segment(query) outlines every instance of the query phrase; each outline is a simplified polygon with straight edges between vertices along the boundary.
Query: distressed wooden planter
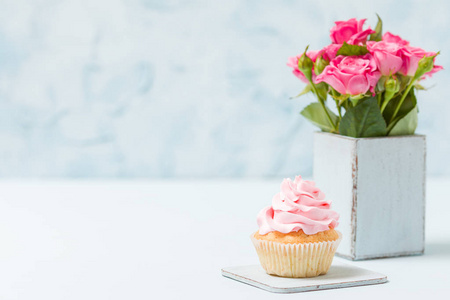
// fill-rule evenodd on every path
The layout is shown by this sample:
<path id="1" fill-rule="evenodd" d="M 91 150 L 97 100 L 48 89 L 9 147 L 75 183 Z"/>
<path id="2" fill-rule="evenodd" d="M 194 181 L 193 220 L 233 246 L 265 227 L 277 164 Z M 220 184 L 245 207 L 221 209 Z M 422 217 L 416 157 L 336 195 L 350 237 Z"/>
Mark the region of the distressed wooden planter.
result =
<path id="1" fill-rule="evenodd" d="M 336 254 L 349 259 L 356 260 L 424 254 L 425 181 L 425 169 L 426 143 L 425 136 L 420 135 L 372 138 L 354 138 L 327 133 L 317 132 L 314 137 L 314 179 L 319 187 L 323 190 L 329 200 L 333 201 L 332 208 L 340 213 L 339 228 L 344 237 Z"/>

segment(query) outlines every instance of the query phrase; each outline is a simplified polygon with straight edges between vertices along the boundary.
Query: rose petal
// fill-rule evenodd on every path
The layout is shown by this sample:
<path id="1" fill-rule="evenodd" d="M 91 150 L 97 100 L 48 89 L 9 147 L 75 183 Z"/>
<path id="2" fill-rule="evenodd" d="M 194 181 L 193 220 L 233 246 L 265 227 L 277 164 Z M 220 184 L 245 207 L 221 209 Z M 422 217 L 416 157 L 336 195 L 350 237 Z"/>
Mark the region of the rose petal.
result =
<path id="1" fill-rule="evenodd" d="M 370 85 L 367 79 L 364 75 L 357 75 L 352 77 L 349 81 L 347 88 L 350 95 L 357 95 L 365 93 L 369 90 L 370 86 Z"/>

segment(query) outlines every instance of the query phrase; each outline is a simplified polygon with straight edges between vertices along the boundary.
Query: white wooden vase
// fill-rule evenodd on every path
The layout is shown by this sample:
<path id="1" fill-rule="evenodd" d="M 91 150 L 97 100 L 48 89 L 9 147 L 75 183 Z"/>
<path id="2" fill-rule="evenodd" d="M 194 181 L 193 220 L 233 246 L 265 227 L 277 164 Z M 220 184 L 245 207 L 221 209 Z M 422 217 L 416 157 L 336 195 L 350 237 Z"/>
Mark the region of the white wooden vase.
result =
<path id="1" fill-rule="evenodd" d="M 332 208 L 340 214 L 339 229 L 344 236 L 336 254 L 349 259 L 356 260 L 423 254 L 424 246 L 426 142 L 425 137 L 421 135 L 369 138 L 354 138 L 327 133 L 317 132 L 314 137 L 314 179 L 319 187 L 325 194 L 328 200 L 332 200 Z"/>

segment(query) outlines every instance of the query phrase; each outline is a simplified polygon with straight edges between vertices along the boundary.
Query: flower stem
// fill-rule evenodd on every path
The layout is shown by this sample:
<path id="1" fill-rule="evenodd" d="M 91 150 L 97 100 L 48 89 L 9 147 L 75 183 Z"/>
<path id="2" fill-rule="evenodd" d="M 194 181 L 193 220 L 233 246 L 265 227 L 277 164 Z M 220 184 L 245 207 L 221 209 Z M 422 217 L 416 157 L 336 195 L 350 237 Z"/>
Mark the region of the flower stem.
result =
<path id="1" fill-rule="evenodd" d="M 319 95 L 315 85 L 312 81 L 311 79 L 310 82 L 313 90 L 317 97 L 319 102 L 321 105 L 328 119 L 328 120 L 333 127 L 336 132 L 338 131 L 336 127 L 336 126 L 332 120 L 324 103 L 324 101 L 325 100 L 321 99 L 320 95 Z"/>
<path id="2" fill-rule="evenodd" d="M 390 101 L 384 101 L 381 107 L 381 113 L 383 113 L 386 107 L 389 102 Z"/>
<path id="3" fill-rule="evenodd" d="M 342 119 L 341 108 L 341 106 L 339 104 L 339 100 L 335 99 L 334 99 L 336 103 L 336 105 L 340 119 Z"/>
<path id="4" fill-rule="evenodd" d="M 391 118 L 390 123 L 394 120 L 404 101 L 409 92 L 413 85 L 415 81 L 416 80 L 412 80 L 411 82 L 406 89 L 401 98 Z"/>

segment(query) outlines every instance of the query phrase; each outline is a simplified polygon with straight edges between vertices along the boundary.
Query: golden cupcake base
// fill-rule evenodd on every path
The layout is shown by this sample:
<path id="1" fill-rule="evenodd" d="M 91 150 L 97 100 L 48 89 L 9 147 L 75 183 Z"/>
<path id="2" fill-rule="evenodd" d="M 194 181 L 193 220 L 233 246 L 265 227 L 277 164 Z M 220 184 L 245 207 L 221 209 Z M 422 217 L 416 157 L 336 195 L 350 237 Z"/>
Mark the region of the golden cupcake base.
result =
<path id="1" fill-rule="evenodd" d="M 329 241 L 306 243 L 283 243 L 259 239 L 255 238 L 255 234 L 250 235 L 258 255 L 261 265 L 268 274 L 286 277 L 302 278 L 319 276 L 327 273 L 330 267 L 337 248 L 342 238 L 342 234 L 337 231 L 339 238 L 333 241 Z"/>

